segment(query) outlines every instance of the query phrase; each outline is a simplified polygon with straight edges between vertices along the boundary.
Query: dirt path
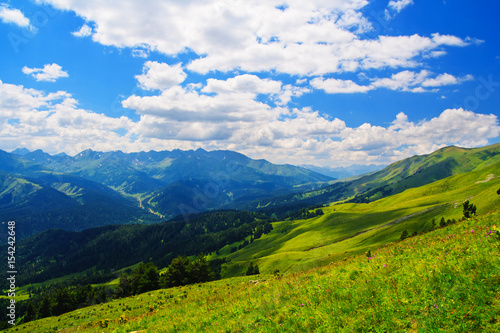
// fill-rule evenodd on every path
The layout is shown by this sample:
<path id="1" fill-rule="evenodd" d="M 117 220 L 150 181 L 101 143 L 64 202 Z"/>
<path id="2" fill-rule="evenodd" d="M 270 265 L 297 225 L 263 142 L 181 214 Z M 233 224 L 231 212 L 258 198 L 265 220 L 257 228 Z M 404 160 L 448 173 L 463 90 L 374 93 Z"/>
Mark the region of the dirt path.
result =
<path id="1" fill-rule="evenodd" d="M 147 210 L 152 214 L 156 215 L 161 218 L 163 218 L 165 217 L 161 214 L 152 210 L 152 209 L 148 207 Z M 147 209 L 144 206 L 140 197 L 137 197 L 137 200 L 139 204 L 139 207 L 142 209 Z"/>

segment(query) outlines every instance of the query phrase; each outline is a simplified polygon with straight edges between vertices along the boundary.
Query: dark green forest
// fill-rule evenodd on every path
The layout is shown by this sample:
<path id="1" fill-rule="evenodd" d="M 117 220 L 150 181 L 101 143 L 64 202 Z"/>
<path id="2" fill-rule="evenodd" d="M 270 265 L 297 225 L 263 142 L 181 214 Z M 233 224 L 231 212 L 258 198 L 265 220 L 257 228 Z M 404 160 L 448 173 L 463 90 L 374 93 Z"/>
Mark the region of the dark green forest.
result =
<path id="1" fill-rule="evenodd" d="M 18 285 L 41 282 L 74 273 L 80 273 L 87 283 L 94 283 L 108 277 L 111 272 L 142 262 L 152 262 L 159 267 L 167 267 L 173 259 L 180 255 L 195 256 L 201 253 L 215 252 L 226 245 L 242 241 L 247 237 L 256 238 L 272 230 L 270 219 L 263 214 L 245 211 L 235 211 L 231 210 L 202 213 L 185 217 L 180 216 L 164 223 L 151 225 L 114 225 L 90 229 L 79 232 L 71 232 L 60 230 L 50 230 L 18 243 L 19 268 Z"/>

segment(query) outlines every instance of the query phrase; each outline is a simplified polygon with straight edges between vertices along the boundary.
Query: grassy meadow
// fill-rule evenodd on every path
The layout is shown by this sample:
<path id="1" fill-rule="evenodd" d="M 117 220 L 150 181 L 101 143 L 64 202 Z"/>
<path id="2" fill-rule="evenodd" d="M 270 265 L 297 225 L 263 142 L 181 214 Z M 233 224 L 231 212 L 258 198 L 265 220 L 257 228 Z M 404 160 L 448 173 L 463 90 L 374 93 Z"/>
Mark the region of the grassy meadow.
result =
<path id="1" fill-rule="evenodd" d="M 174 288 L 158 290 L 81 309 L 55 317 L 46 318 L 13 327 L 8 332 L 286 332 L 500 332 L 500 196 L 496 193 L 500 186 L 500 164 L 494 164 L 466 173 L 457 175 L 369 203 L 335 202 L 323 208 L 324 214 L 310 219 L 273 222 L 273 231 L 231 254 L 232 243 L 208 257 L 212 259 L 225 257 L 227 261 L 222 270 L 223 280 Z M 462 203 L 467 200 L 477 206 L 477 217 L 462 221 Z M 261 275 L 243 276 L 250 262 L 259 265 Z M 458 221 L 440 228 L 440 218 Z M 401 241 L 400 236 L 406 230 L 411 237 Z"/>
<path id="2" fill-rule="evenodd" d="M 209 258 L 225 257 L 231 261 L 223 266 L 222 277 L 231 277 L 244 274 L 250 260 L 258 264 L 261 272 L 272 273 L 277 269 L 282 273 L 296 272 L 314 267 L 355 254 L 363 253 L 369 250 L 399 239 L 403 231 L 407 230 L 409 234 L 426 231 L 432 228 L 433 219 L 438 226 L 442 216 L 446 219 L 461 219 L 463 212 L 462 202 L 469 200 L 477 205 L 479 215 L 499 208 L 500 198 L 496 192 L 500 187 L 500 170 L 500 163 L 471 172 L 457 175 L 417 188 L 409 189 L 399 194 L 366 204 L 336 202 L 323 209 L 325 214 L 308 220 L 282 221 L 273 224 L 274 231 L 236 252 L 229 254 L 231 245 L 221 250 L 219 256 L 214 255 Z"/>
<path id="3" fill-rule="evenodd" d="M 264 274 L 256 276 L 231 278 L 203 284 L 159 290 L 82 309 L 56 317 L 52 317 L 17 326 L 10 331 L 19 332 L 253 332 L 475 332 L 498 332 L 500 328 L 500 213 L 494 212 L 387 245 L 371 251 L 371 256 L 357 255 L 306 271 L 281 275 Z"/>

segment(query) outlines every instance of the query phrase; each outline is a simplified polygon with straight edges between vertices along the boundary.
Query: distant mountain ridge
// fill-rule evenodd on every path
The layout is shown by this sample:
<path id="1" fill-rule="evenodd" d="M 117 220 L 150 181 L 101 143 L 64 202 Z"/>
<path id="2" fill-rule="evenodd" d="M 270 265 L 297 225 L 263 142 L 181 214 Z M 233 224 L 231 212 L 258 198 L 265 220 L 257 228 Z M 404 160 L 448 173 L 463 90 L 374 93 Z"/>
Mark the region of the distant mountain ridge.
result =
<path id="1" fill-rule="evenodd" d="M 43 280 L 68 274 L 82 273 L 86 270 L 111 268 L 120 269 L 141 261 L 154 260 L 156 264 L 165 266 L 177 254 L 196 255 L 196 250 L 224 256 L 222 272 L 228 276 L 240 274 L 250 261 L 262 260 L 258 264 L 269 272 L 279 269 L 286 271 L 294 265 L 308 265 L 307 261 L 314 256 L 324 255 L 324 259 L 331 263 L 330 252 L 321 249 L 330 245 L 338 257 L 349 251 L 358 251 L 381 239 L 392 240 L 400 239 L 402 230 L 424 231 L 436 227 L 436 219 L 447 217 L 458 218 L 462 213 L 461 203 L 473 197 L 482 213 L 495 209 L 500 205 L 497 192 L 500 181 L 500 144 L 481 148 L 470 149 L 447 147 L 427 155 L 416 156 L 394 163 L 384 169 L 357 179 L 338 183 L 313 191 L 308 191 L 260 201 L 269 211 L 252 212 L 233 210 L 220 210 L 191 215 L 188 220 L 180 216 L 165 223 L 154 225 L 141 225 L 109 226 L 85 230 L 79 233 L 56 230 L 49 230 L 21 242 L 23 269 L 23 278 Z M 194 196 L 202 190 L 206 183 L 200 180 L 183 180 L 170 185 L 170 193 L 163 191 L 151 193 L 159 205 L 169 206 L 181 189 L 189 189 Z M 325 207 L 311 207 L 305 211 L 322 210 L 320 215 L 293 217 L 275 219 L 282 208 L 297 210 L 304 204 L 323 202 L 332 203 L 335 196 L 342 199 Z M 250 236 L 258 229 L 257 224 L 272 222 L 274 230 L 264 242 L 258 243 L 260 237 Z M 340 241 L 346 244 L 355 239 L 356 246 L 335 248 Z M 218 205 L 221 197 L 209 197 Z M 288 261 L 290 257 L 295 257 L 293 265 Z"/>
<path id="2" fill-rule="evenodd" d="M 340 180 L 365 174 L 374 172 L 379 171 L 385 167 L 380 165 L 370 164 L 372 165 L 353 165 L 346 167 L 320 167 L 312 165 L 299 165 L 302 167 L 315 172 L 329 176 L 336 179 Z"/>
<path id="3" fill-rule="evenodd" d="M 360 203 L 370 202 L 439 180 L 456 174 L 463 173 L 500 162 L 500 144 L 471 149 L 455 147 L 446 147 L 427 155 L 414 156 L 392 164 L 381 170 L 358 177 L 334 182 L 332 178 L 303 168 L 289 165 L 276 165 L 264 160 L 255 160 L 236 152 L 228 151 L 182 150 L 126 153 L 120 151 L 108 152 L 84 151 L 74 156 L 63 154 L 51 155 L 39 150 L 28 152 L 24 149 L 19 149 L 14 153 L 8 153 L 0 150 L 0 219 L 17 219 L 25 237 L 53 227 L 71 231 L 111 224 L 138 223 L 154 223 L 177 216 L 219 209 L 259 210 L 280 217 L 304 207 L 320 205 L 343 200 Z"/>
<path id="4" fill-rule="evenodd" d="M 119 151 L 99 152 L 88 149 L 72 156 L 63 153 L 51 155 L 40 150 L 31 151 L 21 148 L 9 153 L 0 150 L 0 170 L 4 178 L 0 179 L 0 207 L 0 218 L 19 220 L 21 234 L 25 236 L 51 228 L 59 228 L 67 230 L 78 230 L 109 224 L 160 222 L 161 218 L 167 219 L 178 215 L 227 207 L 233 203 L 284 194 L 297 192 L 301 189 L 317 188 L 327 184 L 332 178 L 306 169 L 289 165 L 276 165 L 264 160 L 254 160 L 240 153 L 229 151 L 182 150 L 127 153 Z"/>
<path id="5" fill-rule="evenodd" d="M 166 151 L 155 151 L 131 153 L 124 153 L 120 151 L 104 152 L 98 152 L 87 149 L 72 157 L 67 155 L 50 155 L 40 150 L 27 153 L 24 148 L 22 151 L 24 159 L 40 164 L 47 168 L 55 171 L 77 175 L 92 180 L 100 182 L 123 193 L 134 194 L 142 193 L 158 189 L 163 186 L 182 180 L 191 179 L 208 179 L 218 173 L 225 173 L 230 176 L 238 171 L 240 179 L 253 179 L 258 177 L 261 182 L 275 181 L 277 177 L 281 177 L 281 183 L 293 186 L 313 182 L 323 182 L 332 181 L 331 177 L 302 168 L 290 165 L 276 165 L 264 160 L 253 160 L 242 154 L 230 151 L 213 151 L 209 152 L 202 149 L 184 151 L 180 150 Z"/>
<path id="6" fill-rule="evenodd" d="M 290 194 L 268 200 L 262 199 L 257 200 L 250 204 L 246 203 L 237 208 L 244 209 L 256 209 L 260 206 L 273 211 L 274 207 L 288 207 L 295 209 L 312 205 L 324 204 L 336 201 L 347 200 L 354 202 L 370 202 L 402 192 L 407 189 L 419 187 L 450 176 L 468 172 L 492 165 L 500 162 L 500 143 L 478 148 L 463 148 L 452 146 L 442 148 L 430 154 L 414 156 L 394 163 L 379 171 L 371 173 L 353 180 L 341 181 L 322 188 L 295 194 Z M 282 209 L 284 213 L 288 209 Z"/>

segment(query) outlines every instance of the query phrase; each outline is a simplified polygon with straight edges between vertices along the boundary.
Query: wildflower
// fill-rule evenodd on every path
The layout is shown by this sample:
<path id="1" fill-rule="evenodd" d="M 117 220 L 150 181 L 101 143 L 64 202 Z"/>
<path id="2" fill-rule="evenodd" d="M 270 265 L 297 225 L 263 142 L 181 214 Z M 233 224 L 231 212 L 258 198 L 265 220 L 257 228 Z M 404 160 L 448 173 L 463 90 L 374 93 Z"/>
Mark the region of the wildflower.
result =
<path id="1" fill-rule="evenodd" d="M 469 232 L 474 233 L 474 231 L 472 230 Z"/>

